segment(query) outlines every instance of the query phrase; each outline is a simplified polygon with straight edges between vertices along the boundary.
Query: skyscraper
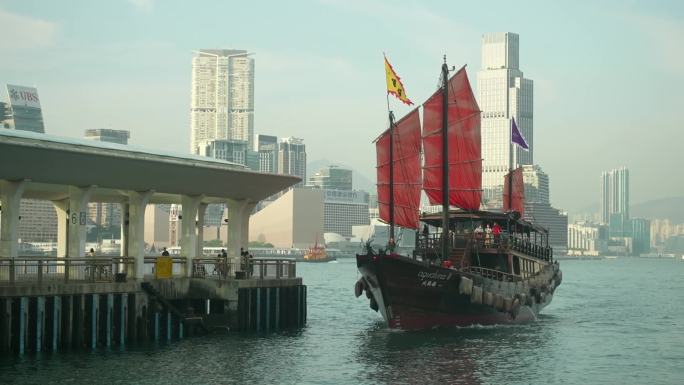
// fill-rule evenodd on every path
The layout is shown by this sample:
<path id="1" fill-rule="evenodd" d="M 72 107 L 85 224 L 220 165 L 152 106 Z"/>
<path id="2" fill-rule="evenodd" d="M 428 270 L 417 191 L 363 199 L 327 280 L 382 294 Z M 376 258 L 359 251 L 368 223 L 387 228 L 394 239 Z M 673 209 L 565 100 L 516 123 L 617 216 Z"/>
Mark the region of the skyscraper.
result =
<path id="1" fill-rule="evenodd" d="M 602 185 L 601 207 L 602 219 L 603 223 L 610 223 L 612 214 L 621 214 L 623 221 L 629 220 L 629 171 L 624 167 L 621 168 L 603 172 L 601 177 Z"/>
<path id="2" fill-rule="evenodd" d="M 254 114 L 254 60 L 246 50 L 220 49 L 198 50 L 192 60 L 191 126 L 191 154 L 201 154 L 204 146 L 209 141 L 219 139 L 241 140 L 249 143 L 249 148 L 253 148 Z"/>
<path id="3" fill-rule="evenodd" d="M 482 151 L 483 161 L 483 176 L 482 183 L 485 200 L 500 200 L 504 178 L 509 169 L 511 120 L 515 118 L 516 123 L 529 145 L 529 152 L 514 146 L 513 157 L 513 167 L 533 164 L 534 143 L 533 138 L 533 81 L 525 78 L 519 68 L 519 36 L 514 33 L 487 33 L 482 36 L 482 68 L 477 77 L 479 106 L 482 111 L 481 118 Z"/>
<path id="4" fill-rule="evenodd" d="M 292 137 L 282 138 L 279 146 L 278 161 L 278 172 L 282 174 L 292 175 L 302 177 L 302 181 L 295 186 L 303 186 L 306 179 L 306 147 L 302 139 Z"/>
<path id="5" fill-rule="evenodd" d="M 255 138 L 254 149 L 258 154 L 259 158 L 259 172 L 278 173 L 278 142 L 276 136 L 269 135 L 257 134 Z"/>

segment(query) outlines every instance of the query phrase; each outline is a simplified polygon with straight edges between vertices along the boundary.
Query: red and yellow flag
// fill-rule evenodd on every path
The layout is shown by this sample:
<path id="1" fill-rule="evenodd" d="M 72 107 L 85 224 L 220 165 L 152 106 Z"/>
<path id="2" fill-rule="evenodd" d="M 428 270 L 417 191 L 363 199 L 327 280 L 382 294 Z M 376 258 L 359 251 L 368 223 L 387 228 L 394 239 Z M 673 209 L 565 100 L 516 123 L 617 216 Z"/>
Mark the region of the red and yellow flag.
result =
<path id="1" fill-rule="evenodd" d="M 403 85 L 399 76 L 397 75 L 392 66 L 385 56 L 385 65 L 387 88 L 387 93 L 395 96 L 404 103 L 408 105 L 412 105 L 413 103 L 406 95 L 405 89 Z"/>

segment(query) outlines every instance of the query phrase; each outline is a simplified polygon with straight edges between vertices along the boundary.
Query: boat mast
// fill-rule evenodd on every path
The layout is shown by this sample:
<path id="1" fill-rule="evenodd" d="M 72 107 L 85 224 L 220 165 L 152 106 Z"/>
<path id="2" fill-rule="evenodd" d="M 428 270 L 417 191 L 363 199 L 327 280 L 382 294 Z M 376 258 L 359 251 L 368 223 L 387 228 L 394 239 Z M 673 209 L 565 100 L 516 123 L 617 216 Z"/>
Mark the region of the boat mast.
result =
<path id="1" fill-rule="evenodd" d="M 514 150 L 512 138 L 512 132 L 513 128 L 512 126 L 513 122 L 511 119 L 511 124 L 509 128 L 509 164 L 508 177 L 507 175 L 508 181 L 508 203 L 509 211 L 512 212 L 513 210 L 512 204 L 513 178 L 512 172 L 513 170 L 513 150 Z"/>
<path id="2" fill-rule="evenodd" d="M 449 197 L 450 193 L 449 188 L 448 141 L 448 74 L 449 70 L 446 61 L 446 55 L 444 55 L 444 61 L 442 68 L 443 117 L 442 138 L 442 225 L 442 260 L 448 259 L 449 253 L 449 245 L 448 241 L 449 225 Z"/>
<path id="3" fill-rule="evenodd" d="M 394 134 L 393 132 L 395 124 L 393 111 L 389 111 L 389 119 L 390 123 L 389 132 L 389 170 L 390 168 L 389 177 L 389 227 L 389 240 L 390 246 L 393 250 L 395 241 L 394 230 L 395 217 L 394 186 L 394 148 L 393 144 L 394 140 Z"/>

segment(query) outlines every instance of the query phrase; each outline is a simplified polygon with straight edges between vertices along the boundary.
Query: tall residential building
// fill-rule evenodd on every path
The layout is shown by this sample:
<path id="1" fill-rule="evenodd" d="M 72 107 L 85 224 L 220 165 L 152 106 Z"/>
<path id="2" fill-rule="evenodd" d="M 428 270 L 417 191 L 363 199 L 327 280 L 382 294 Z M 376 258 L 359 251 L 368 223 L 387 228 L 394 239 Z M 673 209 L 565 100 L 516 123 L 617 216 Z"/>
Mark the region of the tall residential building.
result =
<path id="1" fill-rule="evenodd" d="M 622 214 L 624 222 L 629 219 L 629 172 L 627 168 L 623 167 L 618 169 L 614 169 L 603 173 L 601 177 L 602 185 L 601 207 L 602 219 L 603 223 L 610 223 L 612 214 Z M 612 217 L 617 218 L 617 216 Z"/>
<path id="2" fill-rule="evenodd" d="M 282 174 L 298 176 L 303 180 L 295 186 L 303 186 L 306 179 L 306 148 L 303 139 L 291 137 L 283 138 L 279 144 L 278 163 L 278 173 Z"/>
<path id="3" fill-rule="evenodd" d="M 258 154 L 259 158 L 259 167 L 258 171 L 270 173 L 278 173 L 278 141 L 276 136 L 268 135 L 258 134 L 255 136 L 254 149 Z"/>
<path id="4" fill-rule="evenodd" d="M 254 60 L 246 50 L 221 49 L 204 49 L 196 52 L 192 62 L 191 123 L 191 154 L 201 154 L 203 145 L 200 143 L 218 139 L 229 139 L 245 141 L 249 143 L 249 148 L 253 148 L 254 122 Z"/>
<path id="5" fill-rule="evenodd" d="M 92 202 L 88 204 L 89 217 L 92 222 L 96 225 L 106 229 L 113 229 L 117 230 L 107 233 L 113 238 L 120 238 L 120 234 L 119 227 L 121 223 L 121 204 L 108 202 Z M 126 130 L 102 129 L 86 129 L 84 133 L 84 138 L 99 141 L 127 145 L 130 137 L 130 131 Z"/>
<path id="6" fill-rule="evenodd" d="M 481 128 L 483 168 L 482 186 L 485 200 L 499 200 L 505 176 L 509 168 L 511 119 L 515 118 L 516 123 L 529 145 L 529 151 L 525 151 L 515 146 L 513 153 L 513 167 L 533 164 L 534 143 L 533 138 L 533 81 L 523 77 L 523 73 L 519 68 L 519 36 L 514 33 L 487 33 L 482 36 L 482 68 L 477 77 L 479 106 L 481 110 Z"/>
<path id="7" fill-rule="evenodd" d="M 340 166 L 331 165 L 321 169 L 309 178 L 309 186 L 325 189 L 344 190 L 352 190 L 352 170 L 338 167 Z"/>
<path id="8" fill-rule="evenodd" d="M 127 145 L 130 137 L 130 131 L 126 130 L 100 129 L 86 129 L 84 136 L 86 139 L 90 139 L 103 142 L 107 142 Z"/>
<path id="9" fill-rule="evenodd" d="M 11 85 L 7 84 L 7 89 L 9 101 L 0 112 L 3 112 L 2 121 L 2 126 L 6 128 L 13 128 L 17 130 L 30 131 L 44 134 L 45 130 L 40 101 L 36 88 L 30 87 Z"/>

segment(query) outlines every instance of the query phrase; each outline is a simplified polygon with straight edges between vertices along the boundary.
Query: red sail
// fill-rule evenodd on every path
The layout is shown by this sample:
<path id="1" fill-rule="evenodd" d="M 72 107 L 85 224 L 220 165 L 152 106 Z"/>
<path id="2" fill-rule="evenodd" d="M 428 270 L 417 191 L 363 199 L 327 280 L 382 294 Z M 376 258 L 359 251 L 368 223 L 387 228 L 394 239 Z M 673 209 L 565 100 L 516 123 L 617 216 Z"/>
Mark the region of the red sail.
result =
<path id="1" fill-rule="evenodd" d="M 395 124 L 393 137 L 394 155 L 393 165 L 394 169 L 394 201 L 395 225 L 417 229 L 419 225 L 419 214 L 421 179 L 420 156 L 420 121 L 418 110 L 415 109 Z M 390 175 L 390 164 L 389 149 L 390 131 L 386 130 L 376 141 L 377 163 L 377 181 L 379 216 L 382 221 L 389 222 L 390 212 L 390 188 L 389 183 Z"/>
<path id="2" fill-rule="evenodd" d="M 482 170 L 480 130 L 480 111 L 473 93 L 464 67 L 455 74 L 449 81 L 448 109 L 449 183 L 449 204 L 468 210 L 479 210 L 482 192 L 481 188 Z M 442 147 L 443 109 L 442 92 L 440 88 L 424 105 L 424 116 L 423 139 L 424 158 L 423 187 L 432 205 L 442 204 Z"/>
<path id="3" fill-rule="evenodd" d="M 505 176 L 503 196 L 503 212 L 512 211 L 518 211 L 523 218 L 524 214 L 524 185 L 522 168 L 520 167 Z M 509 191 L 510 176 L 511 174 L 513 179 L 512 190 L 512 199 L 509 201 Z"/>

